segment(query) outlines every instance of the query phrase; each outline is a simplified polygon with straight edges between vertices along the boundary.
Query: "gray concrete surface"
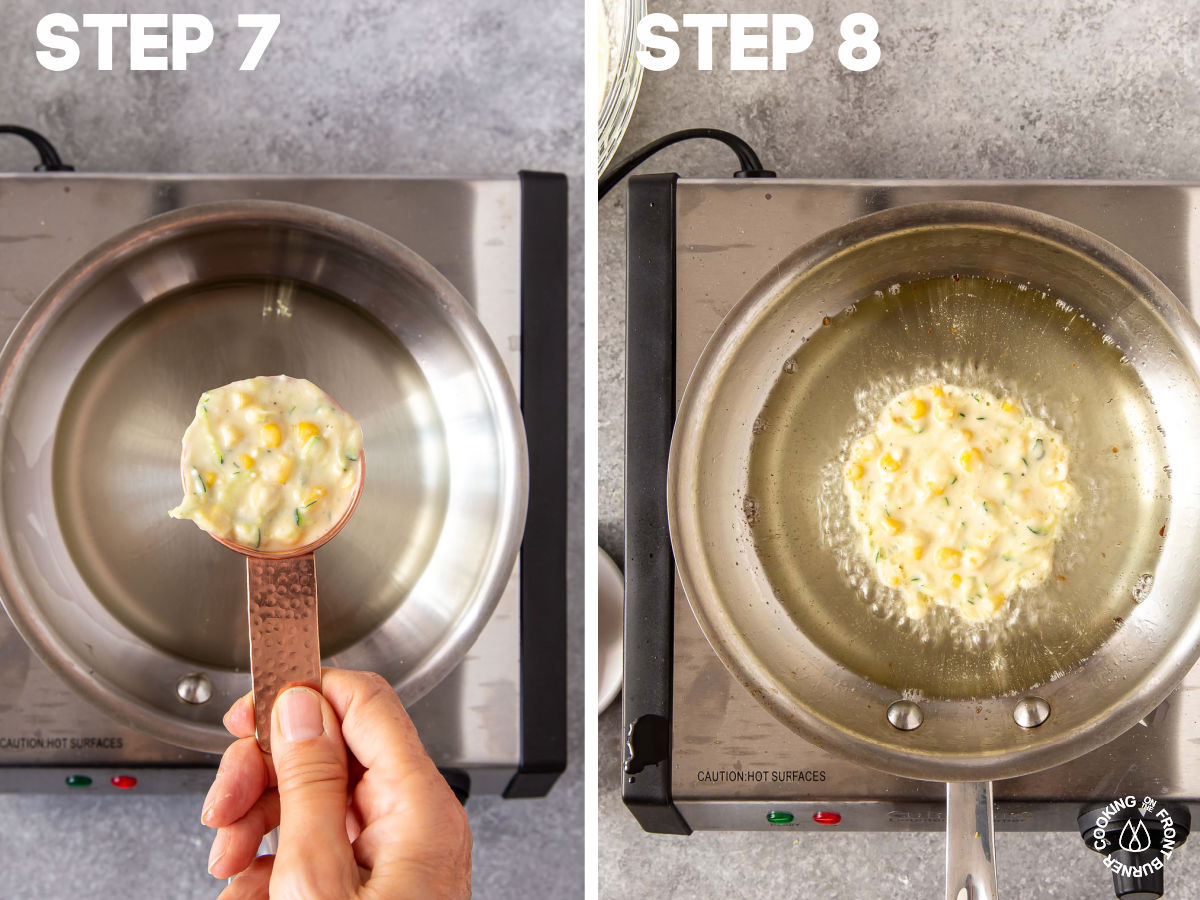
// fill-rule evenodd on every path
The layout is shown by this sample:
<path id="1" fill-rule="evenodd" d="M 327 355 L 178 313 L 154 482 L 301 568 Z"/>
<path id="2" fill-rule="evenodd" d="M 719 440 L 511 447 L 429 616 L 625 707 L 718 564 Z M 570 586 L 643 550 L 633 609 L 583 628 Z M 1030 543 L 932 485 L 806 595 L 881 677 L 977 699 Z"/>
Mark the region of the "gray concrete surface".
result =
<path id="1" fill-rule="evenodd" d="M 729 72 L 727 47 L 715 50 L 713 72 L 696 71 L 694 39 L 683 33 L 681 63 L 666 73 L 647 73 L 631 127 L 618 156 L 679 127 L 724 127 L 749 139 L 769 169 L 801 177 L 1122 178 L 1200 178 L 1200 60 L 1195 51 L 1200 22 L 1185 5 L 1163 0 L 1135 3 L 1019 0 L 994 4 L 956 0 L 888 0 L 737 6 L 706 0 L 652 2 L 652 12 L 791 11 L 808 15 L 817 32 L 812 46 L 784 72 Z M 614 707 L 600 719 L 599 871 L 602 897 L 707 898 L 711 897 L 928 898 L 940 893 L 943 845 L 940 835 L 790 834 L 704 834 L 683 838 L 644 835 L 618 799 L 619 709 Z M 624 284 L 623 188 L 600 203 L 599 526 L 602 545 L 619 561 L 623 559 L 622 510 Z M 1109 877 L 1099 860 L 1071 835 L 999 835 L 997 851 L 1005 897 L 1069 900 L 1111 897 Z M 838 25 L 845 14 L 869 11 L 879 20 L 882 63 L 866 74 L 847 73 L 837 61 Z M 715 144 L 699 142 L 663 153 L 643 171 L 674 171 L 693 176 L 731 175 L 736 168 L 731 153 Z M 1200 849 L 1185 844 L 1167 866 L 1168 898 L 1200 897 Z"/>
<path id="2" fill-rule="evenodd" d="M 334 5 L 308 0 L 273 6 L 283 11 L 281 26 L 255 73 L 237 71 L 251 36 L 234 28 L 238 12 L 254 11 L 254 5 L 202 0 L 156 8 L 205 13 L 218 31 L 212 49 L 192 59 L 187 72 L 96 72 L 94 44 L 72 72 L 45 72 L 34 59 L 36 21 L 50 11 L 154 11 L 87 2 L 68 7 L 30 0 L 5 3 L 0 38 L 0 121 L 22 123 L 50 135 L 67 161 L 86 171 L 455 174 L 510 173 L 525 167 L 572 173 L 572 360 L 582 360 L 582 191 L 583 9 L 579 0 L 533 0 L 514 7 L 486 0 L 404 0 L 352 0 Z M 214 898 L 220 887 L 205 872 L 210 832 L 198 824 L 199 797 L 140 797 L 118 804 L 66 797 L 0 796 L 0 892 L 6 899 L 96 897 L 151 898 Z M 479 898 L 581 897 L 583 874 L 581 492 L 577 476 L 571 499 L 571 718 L 570 768 L 546 800 L 520 802 L 476 797 L 468 805 L 475 836 L 475 887 Z M 571 373 L 573 472 L 582 473 L 582 365 Z M 37 159 L 23 142 L 0 137 L 0 171 L 30 170 Z M 118 40 L 118 66 L 128 45 Z"/>

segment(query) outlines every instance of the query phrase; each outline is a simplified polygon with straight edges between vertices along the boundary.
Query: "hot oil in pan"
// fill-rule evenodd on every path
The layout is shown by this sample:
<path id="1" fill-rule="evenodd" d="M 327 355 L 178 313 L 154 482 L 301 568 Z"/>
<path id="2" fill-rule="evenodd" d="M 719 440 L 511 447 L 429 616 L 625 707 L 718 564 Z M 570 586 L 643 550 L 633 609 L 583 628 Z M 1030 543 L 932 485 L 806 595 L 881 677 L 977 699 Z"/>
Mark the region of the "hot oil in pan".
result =
<path id="1" fill-rule="evenodd" d="M 201 284 L 160 298 L 129 317 L 99 345 L 76 378 L 61 415 L 54 453 L 55 506 L 69 549 L 96 596 L 133 632 L 167 653 L 205 665 L 231 669 L 248 665 L 245 564 L 194 526 L 166 517 L 181 495 L 179 471 L 180 441 L 202 391 L 242 378 L 282 373 L 309 378 L 345 406 L 362 425 L 368 463 L 362 498 L 347 528 L 317 554 L 322 652 L 328 656 L 368 635 L 394 611 L 423 571 L 439 538 L 448 499 L 448 464 L 443 423 L 418 362 L 383 325 L 346 299 L 292 281 L 250 280 Z"/>
<path id="2" fill-rule="evenodd" d="M 935 698 L 957 699 L 993 696 L 1022 690 L 1055 677 L 1090 656 L 1120 624 L 1148 587 L 1160 550 L 1169 492 L 1165 447 L 1155 412 L 1136 373 L 1113 344 L 1067 304 L 1030 287 L 962 275 L 894 285 L 838 315 L 796 351 L 772 389 L 755 427 L 745 506 L 756 549 L 775 594 L 799 626 L 831 657 L 878 684 Z M 935 379 L 1012 396 L 1063 433 L 1071 452 L 1071 477 L 1081 497 L 1056 547 L 1053 575 L 1041 587 L 1009 597 L 1008 606 L 989 624 L 972 626 L 940 606 L 922 620 L 906 619 L 901 600 L 878 583 L 861 553 L 842 490 L 842 466 L 850 442 L 869 429 L 885 402 L 905 390 Z"/>

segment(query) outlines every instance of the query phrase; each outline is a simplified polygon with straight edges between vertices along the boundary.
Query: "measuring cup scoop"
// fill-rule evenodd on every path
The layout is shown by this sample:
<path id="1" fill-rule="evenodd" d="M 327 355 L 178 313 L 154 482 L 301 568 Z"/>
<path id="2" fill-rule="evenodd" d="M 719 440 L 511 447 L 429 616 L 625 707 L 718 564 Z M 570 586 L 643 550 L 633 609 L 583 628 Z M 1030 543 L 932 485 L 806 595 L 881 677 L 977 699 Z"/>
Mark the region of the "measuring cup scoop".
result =
<path id="1" fill-rule="evenodd" d="M 365 451 L 359 447 L 356 461 L 357 475 L 349 501 L 337 521 L 307 544 L 294 548 L 271 550 L 251 548 L 205 529 L 208 534 L 224 546 L 245 556 L 250 654 L 256 737 L 263 752 L 270 752 L 271 713 L 274 702 L 280 692 L 291 685 L 306 685 L 319 691 L 321 684 L 321 661 L 317 607 L 317 581 L 315 551 L 334 537 L 348 522 L 359 501 L 365 477 Z M 179 467 L 185 494 L 188 490 L 190 469 L 186 441 Z"/>
<path id="2" fill-rule="evenodd" d="M 358 461 L 359 473 L 351 500 L 341 518 L 315 541 L 293 551 L 265 552 L 251 549 L 214 535 L 220 543 L 246 556 L 248 614 L 256 735 L 260 748 L 270 753 L 271 712 L 275 699 L 282 690 L 294 684 L 303 684 L 319 690 L 321 683 L 321 658 L 318 633 L 316 551 L 344 527 L 356 507 L 362 488 L 365 471 L 364 453 L 360 451 Z"/>

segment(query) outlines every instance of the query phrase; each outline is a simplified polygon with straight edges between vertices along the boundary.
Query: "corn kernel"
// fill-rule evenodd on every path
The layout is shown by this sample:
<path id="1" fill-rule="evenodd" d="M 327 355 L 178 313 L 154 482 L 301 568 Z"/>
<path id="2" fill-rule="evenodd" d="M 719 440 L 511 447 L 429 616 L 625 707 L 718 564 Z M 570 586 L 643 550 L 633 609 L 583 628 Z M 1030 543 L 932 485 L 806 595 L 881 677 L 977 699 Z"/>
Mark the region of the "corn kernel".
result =
<path id="1" fill-rule="evenodd" d="M 909 416 L 915 420 L 922 418 L 928 413 L 928 405 L 920 398 L 914 397 L 910 400 L 909 407 Z"/>
<path id="2" fill-rule="evenodd" d="M 901 467 L 901 461 L 894 456 L 890 452 L 885 454 L 880 458 L 879 465 L 881 469 L 891 472 L 897 472 Z"/>
<path id="3" fill-rule="evenodd" d="M 194 512 L 192 517 L 194 522 L 203 529 L 212 533 L 221 533 L 223 522 L 219 522 L 215 520 L 226 518 L 221 516 L 222 510 L 213 507 L 212 512 L 215 514 L 211 517 L 206 509 L 199 509 Z"/>
<path id="4" fill-rule="evenodd" d="M 1042 482 L 1047 485 L 1054 485 L 1066 481 L 1067 471 L 1066 459 L 1061 459 L 1042 467 L 1041 476 Z"/>
<path id="5" fill-rule="evenodd" d="M 982 460 L 980 452 L 976 448 L 971 447 L 961 453 L 959 457 L 959 462 L 964 472 L 971 473 Z"/>
<path id="6" fill-rule="evenodd" d="M 1004 595 L 1000 594 L 993 594 L 986 598 L 985 602 L 986 606 L 990 608 L 990 612 L 995 612 L 1004 604 L 1006 599 Z"/>
<path id="7" fill-rule="evenodd" d="M 313 503 L 325 495 L 325 489 L 318 487 L 311 491 L 308 495 L 305 502 L 308 504 Z"/>
<path id="8" fill-rule="evenodd" d="M 918 544 L 912 548 L 912 557 L 914 561 L 919 561 L 923 558 L 924 549 L 922 545 Z"/>
<path id="9" fill-rule="evenodd" d="M 249 469 L 253 468 L 255 462 L 254 458 L 246 454 L 241 454 L 238 458 L 239 465 L 245 469 Z"/>
<path id="10" fill-rule="evenodd" d="M 277 483 L 283 484 L 287 481 L 291 474 L 293 466 L 293 462 L 290 456 L 280 454 L 277 458 L 275 466 L 274 479 Z"/>
<path id="11" fill-rule="evenodd" d="M 899 587 L 901 583 L 901 577 L 898 575 L 894 575 L 889 579 L 890 586 L 895 587 Z"/>
<path id="12" fill-rule="evenodd" d="M 870 459 L 879 449 L 879 440 L 873 435 L 868 435 L 856 443 L 852 451 L 852 455 L 855 461 L 864 462 Z"/>
<path id="13" fill-rule="evenodd" d="M 969 429 L 962 429 L 960 433 L 964 440 L 968 443 L 972 441 L 974 437 L 974 433 Z"/>
<path id="14" fill-rule="evenodd" d="M 892 517 L 885 517 L 883 521 L 884 526 L 889 533 L 894 536 L 900 533 L 903 529 L 903 523 Z"/>
<path id="15" fill-rule="evenodd" d="M 211 487 L 214 483 L 216 478 L 215 473 L 209 472 L 204 472 L 203 479 L 206 486 Z"/>
<path id="16" fill-rule="evenodd" d="M 935 397 L 941 398 L 945 396 L 944 389 L 939 385 L 934 385 L 931 389 L 931 394 Z"/>
<path id="17" fill-rule="evenodd" d="M 281 543 L 293 543 L 299 536 L 299 526 L 296 525 L 293 517 L 281 517 L 277 519 L 278 523 L 270 536 Z"/>
<path id="18" fill-rule="evenodd" d="M 937 420 L 943 422 L 947 422 L 953 419 L 955 415 L 955 409 L 950 405 L 943 402 L 936 403 L 934 414 Z"/>
<path id="19" fill-rule="evenodd" d="M 301 422 L 296 425 L 297 441 L 299 445 L 303 446 L 308 439 L 320 434 L 320 430 L 317 425 L 310 422 Z"/>
<path id="20" fill-rule="evenodd" d="M 282 435 L 279 426 L 273 423 L 267 423 L 260 428 L 260 441 L 263 446 L 269 448 L 275 448 L 281 445 L 282 439 Z"/>
<path id="21" fill-rule="evenodd" d="M 956 573 L 951 576 L 951 583 L 953 587 L 957 588 L 961 587 L 962 583 L 962 575 Z"/>
<path id="22" fill-rule="evenodd" d="M 973 570 L 979 569 L 984 563 L 986 559 L 986 554 L 976 548 L 971 547 L 965 552 L 963 558 L 966 567 Z"/>
<path id="23" fill-rule="evenodd" d="M 945 569 L 953 569 L 958 568 L 961 562 L 961 553 L 953 548 L 943 547 L 938 550 L 936 560 L 939 567 Z"/>
<path id="24" fill-rule="evenodd" d="M 946 486 L 930 481 L 925 481 L 925 487 L 929 494 L 933 496 L 941 496 L 944 492 Z"/>
<path id="25" fill-rule="evenodd" d="M 234 527 L 234 532 L 237 542 L 245 546 L 254 547 L 259 540 L 257 526 L 247 522 L 235 522 Z"/>
<path id="26" fill-rule="evenodd" d="M 223 423 L 219 429 L 219 435 L 222 447 L 229 449 L 241 439 L 242 435 L 235 427 L 228 423 Z"/>
<path id="27" fill-rule="evenodd" d="M 270 508 L 278 502 L 281 488 L 263 479 L 255 479 L 248 493 L 250 502 L 255 507 L 262 509 Z"/>
<path id="28" fill-rule="evenodd" d="M 864 470 L 861 464 L 855 462 L 848 465 L 846 469 L 846 474 L 849 479 L 853 481 L 860 480 L 864 473 Z"/>
<path id="29" fill-rule="evenodd" d="M 232 399 L 232 407 L 236 410 L 240 410 L 246 406 L 250 399 L 246 393 L 242 392 L 234 392 Z"/>
<path id="30" fill-rule="evenodd" d="M 1015 405 L 1010 399 L 1006 399 L 1002 401 L 1001 406 L 1002 411 L 1009 413 L 1013 412 L 1017 409 Z"/>

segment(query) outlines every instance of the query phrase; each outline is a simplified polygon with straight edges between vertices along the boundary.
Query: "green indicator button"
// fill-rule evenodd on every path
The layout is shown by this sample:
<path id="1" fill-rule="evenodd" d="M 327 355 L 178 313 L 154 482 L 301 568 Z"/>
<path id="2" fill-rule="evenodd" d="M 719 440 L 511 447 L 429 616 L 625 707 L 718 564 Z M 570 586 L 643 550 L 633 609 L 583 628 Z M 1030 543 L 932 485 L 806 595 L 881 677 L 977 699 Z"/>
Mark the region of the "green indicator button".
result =
<path id="1" fill-rule="evenodd" d="M 767 814 L 767 820 L 769 824 L 776 825 L 785 825 L 793 822 L 794 818 L 792 813 L 784 811 L 772 811 Z"/>
<path id="2" fill-rule="evenodd" d="M 65 780 L 67 786 L 72 787 L 89 787 L 93 782 L 91 777 L 84 775 L 76 775 L 68 775 Z"/>

